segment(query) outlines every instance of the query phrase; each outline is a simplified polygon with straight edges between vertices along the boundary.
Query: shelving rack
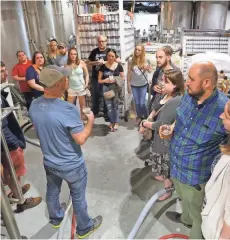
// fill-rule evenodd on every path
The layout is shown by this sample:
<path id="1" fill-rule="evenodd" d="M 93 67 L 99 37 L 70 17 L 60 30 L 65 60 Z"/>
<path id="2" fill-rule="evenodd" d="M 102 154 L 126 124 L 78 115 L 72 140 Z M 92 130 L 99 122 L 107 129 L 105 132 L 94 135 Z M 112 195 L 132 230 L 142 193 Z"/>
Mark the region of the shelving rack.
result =
<path id="1" fill-rule="evenodd" d="M 230 55 L 230 31 L 220 30 L 206 30 L 208 31 L 195 30 L 191 29 L 193 30 L 184 30 L 182 34 L 182 48 L 183 52 L 182 63 L 183 74 L 187 74 L 187 70 L 189 59 L 192 56 L 199 53 L 204 53 L 208 51 L 209 51 L 228 54 Z"/>
<path id="2" fill-rule="evenodd" d="M 78 53 L 83 60 L 87 60 L 92 50 L 98 47 L 97 38 L 98 35 L 105 35 L 107 38 L 107 47 L 115 49 L 117 53 L 121 59 L 121 62 L 124 68 L 125 76 L 127 69 L 127 60 L 132 54 L 134 50 L 135 46 L 135 29 L 133 25 L 133 22 L 128 14 L 128 11 L 123 11 L 123 0 L 111 1 L 108 5 L 102 1 L 100 2 L 102 3 L 100 9 L 96 9 L 96 3 L 91 1 L 79 0 L 77 2 L 78 6 L 75 12 L 77 12 L 75 19 L 75 25 L 77 40 Z M 124 117 L 126 112 L 129 107 L 129 96 L 127 90 L 127 81 L 125 78 L 125 82 L 123 90 L 124 99 L 123 103 L 119 107 L 121 116 Z M 93 22 L 92 19 L 95 11 L 100 13 L 104 15 L 104 22 Z M 86 102 L 87 106 L 91 106 L 91 98 L 86 96 Z M 89 74 L 91 80 L 91 68 L 92 67 L 88 66 Z"/>
<path id="3" fill-rule="evenodd" d="M 118 55 L 120 55 L 119 30 L 119 13 L 108 13 L 105 17 L 105 21 L 102 23 L 93 23 L 92 20 L 92 14 L 88 14 L 84 16 L 79 16 L 78 15 L 80 44 L 81 56 L 83 59 L 87 59 L 90 53 L 93 49 L 97 47 L 97 36 L 99 35 L 103 35 L 107 36 L 107 47 L 114 49 L 117 51 Z"/>
<path id="4" fill-rule="evenodd" d="M 105 35 L 107 38 L 107 47 L 111 48 L 116 50 L 121 59 L 124 63 L 128 57 L 133 53 L 135 46 L 135 30 L 132 22 L 126 11 L 123 10 L 123 1 L 119 1 L 119 10 L 114 12 L 103 12 L 104 18 L 104 22 L 93 22 L 92 19 L 93 13 L 83 14 L 78 13 L 77 18 L 77 28 L 78 44 L 80 48 L 81 59 L 87 59 L 90 53 L 93 49 L 97 47 L 97 35 Z"/>

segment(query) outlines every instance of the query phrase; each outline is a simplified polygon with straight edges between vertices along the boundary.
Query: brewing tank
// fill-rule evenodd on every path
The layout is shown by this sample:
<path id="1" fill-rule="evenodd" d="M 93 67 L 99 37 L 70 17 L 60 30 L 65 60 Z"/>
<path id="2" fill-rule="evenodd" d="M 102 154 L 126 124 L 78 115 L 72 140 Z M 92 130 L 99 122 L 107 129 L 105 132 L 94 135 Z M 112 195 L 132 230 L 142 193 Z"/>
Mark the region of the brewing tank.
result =
<path id="1" fill-rule="evenodd" d="M 65 1 L 61 1 L 62 5 L 63 21 L 64 25 L 65 39 L 68 40 L 71 34 L 75 34 L 75 27 L 74 23 L 75 19 L 74 18 L 73 3 L 68 3 Z"/>
<path id="2" fill-rule="evenodd" d="M 67 43 L 70 36 L 72 34 L 76 31 L 74 31 L 74 26 L 73 7 L 72 3 L 70 3 L 65 1 L 55 0 L 57 1 L 52 1 L 53 12 L 54 16 L 54 20 L 55 26 L 56 36 L 59 41 L 63 41 Z"/>
<path id="3" fill-rule="evenodd" d="M 43 51 L 47 50 L 46 49 L 47 40 L 52 36 L 56 36 L 54 19 L 53 14 L 53 10 L 51 2 L 51 0 L 48 0 L 44 1 L 26 1 L 27 3 L 27 11 L 29 12 L 28 17 L 29 15 L 30 28 L 34 33 L 34 39 L 39 50 Z"/>
<path id="4" fill-rule="evenodd" d="M 173 30 L 179 28 L 189 29 L 191 28 L 192 20 L 192 16 L 193 10 L 191 1 L 187 2 L 162 2 L 161 5 L 161 18 L 160 22 L 161 26 L 161 31 L 164 30 Z"/>
<path id="5" fill-rule="evenodd" d="M 23 15 L 23 9 L 20 1 L 2 1 L 1 4 L 1 61 L 5 62 L 6 66 L 9 71 L 9 81 L 12 81 L 11 72 L 13 67 L 17 62 L 16 52 L 19 50 L 23 50 L 29 58 L 31 58 L 31 54 L 28 36 L 26 30 L 26 26 Z"/>
<path id="6" fill-rule="evenodd" d="M 195 12 L 194 25 L 194 29 L 199 29 L 203 30 L 210 29 L 225 29 L 229 1 L 213 1 L 215 2 L 209 1 L 202 1 L 200 2 L 196 2 Z"/>

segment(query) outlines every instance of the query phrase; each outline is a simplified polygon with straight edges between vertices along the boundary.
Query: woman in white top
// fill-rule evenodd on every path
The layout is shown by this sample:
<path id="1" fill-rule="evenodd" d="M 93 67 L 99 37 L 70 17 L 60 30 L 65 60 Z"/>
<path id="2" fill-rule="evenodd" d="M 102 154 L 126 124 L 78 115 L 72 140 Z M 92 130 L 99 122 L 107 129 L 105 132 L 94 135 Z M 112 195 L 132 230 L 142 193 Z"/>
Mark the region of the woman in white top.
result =
<path id="1" fill-rule="evenodd" d="M 205 239 L 230 239 L 230 144 L 221 146 L 221 150 L 222 154 L 218 161 L 214 161 L 212 175 L 205 188 L 205 205 L 203 210 L 201 214 L 203 222 L 202 223 L 202 229 L 203 235 Z M 221 119 L 223 119 L 223 123 L 227 133 L 230 134 L 230 100 L 225 106 L 224 112 L 220 116 Z"/>
<path id="2" fill-rule="evenodd" d="M 78 56 L 77 49 L 73 47 L 69 50 L 68 55 L 67 65 L 71 67 L 72 71 L 71 75 L 69 77 L 68 101 L 68 102 L 73 103 L 75 102 L 76 98 L 78 96 L 81 113 L 83 109 L 86 105 L 85 95 L 87 94 L 86 89 L 88 88 L 89 78 L 88 70 L 86 65 L 85 62 L 78 58 Z"/>

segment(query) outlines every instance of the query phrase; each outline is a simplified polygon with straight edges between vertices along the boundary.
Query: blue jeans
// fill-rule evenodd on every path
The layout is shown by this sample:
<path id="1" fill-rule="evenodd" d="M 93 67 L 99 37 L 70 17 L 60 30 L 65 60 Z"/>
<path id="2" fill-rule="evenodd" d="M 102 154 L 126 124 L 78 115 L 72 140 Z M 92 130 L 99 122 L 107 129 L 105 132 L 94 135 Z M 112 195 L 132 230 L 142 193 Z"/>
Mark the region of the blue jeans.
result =
<path id="1" fill-rule="evenodd" d="M 72 202 L 74 211 L 77 221 L 77 232 L 80 234 L 85 234 L 93 227 L 93 223 L 91 218 L 89 217 L 87 209 L 87 204 L 85 196 L 87 180 L 87 171 L 85 163 L 81 165 L 81 166 L 71 170 L 65 171 L 58 170 L 45 166 L 46 175 L 47 179 L 47 186 L 46 199 L 49 215 L 50 220 L 53 225 L 57 224 L 61 222 L 64 216 L 64 210 L 61 208 L 59 198 L 62 182 L 64 180 L 66 181 L 70 189 L 70 194 L 72 198 Z"/>
<path id="2" fill-rule="evenodd" d="M 146 101 L 147 87 L 149 86 L 139 87 L 133 87 L 132 85 L 132 91 L 135 103 L 136 109 L 137 117 L 143 118 L 147 118 L 147 112 Z"/>
<path id="3" fill-rule="evenodd" d="M 119 121 L 119 103 L 115 101 L 115 98 L 111 98 L 113 99 L 105 100 L 105 101 L 107 108 L 107 114 L 109 118 L 111 123 L 118 123 Z M 103 93 L 108 91 L 110 90 L 107 86 L 103 85 Z"/>

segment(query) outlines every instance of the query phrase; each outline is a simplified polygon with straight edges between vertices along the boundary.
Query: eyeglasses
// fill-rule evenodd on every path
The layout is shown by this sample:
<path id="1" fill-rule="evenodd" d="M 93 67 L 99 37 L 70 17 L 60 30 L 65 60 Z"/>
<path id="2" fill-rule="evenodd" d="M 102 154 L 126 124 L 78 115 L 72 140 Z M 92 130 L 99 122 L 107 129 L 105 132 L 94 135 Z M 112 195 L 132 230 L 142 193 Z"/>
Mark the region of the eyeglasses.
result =
<path id="1" fill-rule="evenodd" d="M 106 40 L 104 41 L 99 41 L 97 42 L 102 43 L 106 42 Z"/>

